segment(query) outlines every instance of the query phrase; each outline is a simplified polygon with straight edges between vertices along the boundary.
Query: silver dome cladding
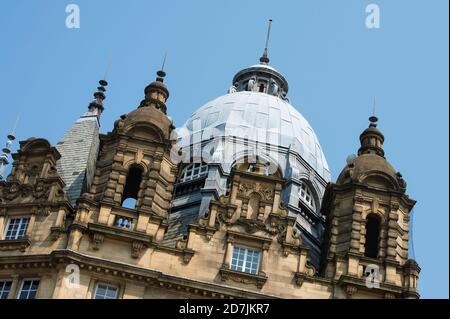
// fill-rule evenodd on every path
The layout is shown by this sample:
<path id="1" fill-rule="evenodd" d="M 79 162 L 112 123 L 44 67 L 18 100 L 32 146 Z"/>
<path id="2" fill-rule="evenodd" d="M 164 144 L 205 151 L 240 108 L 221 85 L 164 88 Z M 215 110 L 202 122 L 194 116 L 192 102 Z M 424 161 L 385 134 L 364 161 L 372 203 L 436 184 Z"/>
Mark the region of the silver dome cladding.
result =
<path id="1" fill-rule="evenodd" d="M 205 104 L 191 116 L 184 126 L 178 130 L 179 140 L 179 146 L 183 148 L 201 141 L 203 143 L 211 140 L 211 137 L 230 137 L 245 138 L 251 141 L 257 142 L 259 146 L 270 145 L 290 150 L 300 155 L 302 159 L 306 162 L 326 181 L 330 180 L 329 168 L 318 139 L 313 129 L 304 117 L 287 101 L 272 95 L 250 91 L 240 91 L 221 96 Z M 224 172 L 230 172 L 232 161 L 236 158 L 236 154 L 226 154 L 222 164 Z M 284 176 L 287 167 L 281 167 Z"/>

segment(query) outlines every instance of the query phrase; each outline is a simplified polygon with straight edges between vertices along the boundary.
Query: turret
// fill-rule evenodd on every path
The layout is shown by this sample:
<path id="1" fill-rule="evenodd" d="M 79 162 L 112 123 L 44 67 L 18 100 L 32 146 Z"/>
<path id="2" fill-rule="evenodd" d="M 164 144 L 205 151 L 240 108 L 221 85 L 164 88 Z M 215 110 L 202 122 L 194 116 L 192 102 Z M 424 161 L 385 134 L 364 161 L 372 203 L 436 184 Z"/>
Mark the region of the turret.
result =
<path id="1" fill-rule="evenodd" d="M 383 148 L 384 136 L 377 127 L 378 118 L 371 116 L 369 126 L 360 136 L 361 145 L 358 151 L 358 156 L 350 156 L 336 183 L 331 183 L 327 186 L 322 206 L 322 213 L 327 217 L 322 263 L 322 273 L 325 277 L 337 280 L 344 296 L 353 298 L 358 295 L 364 297 L 382 294 L 387 298 L 398 298 L 406 295 L 418 297 L 417 288 L 417 279 L 420 269 L 415 261 L 408 260 L 409 222 L 411 210 L 416 202 L 406 195 L 406 183 L 402 177 L 386 159 Z"/>

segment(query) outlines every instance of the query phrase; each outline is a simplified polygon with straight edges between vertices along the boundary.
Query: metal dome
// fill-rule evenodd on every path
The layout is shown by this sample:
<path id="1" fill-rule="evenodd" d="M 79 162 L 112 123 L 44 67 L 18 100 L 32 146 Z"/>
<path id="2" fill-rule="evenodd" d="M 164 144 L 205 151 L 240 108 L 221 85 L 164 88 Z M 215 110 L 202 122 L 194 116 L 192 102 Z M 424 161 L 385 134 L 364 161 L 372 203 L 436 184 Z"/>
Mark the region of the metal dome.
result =
<path id="1" fill-rule="evenodd" d="M 184 126 L 178 130 L 180 147 L 185 147 L 200 142 L 205 142 L 218 137 L 228 137 L 245 138 L 249 141 L 258 142 L 259 146 L 268 145 L 272 148 L 288 149 L 300 155 L 302 159 L 306 162 L 326 181 L 330 180 L 329 168 L 318 139 L 313 129 L 304 117 L 287 101 L 269 94 L 250 91 L 241 91 L 224 95 L 209 102 L 193 113 Z"/>

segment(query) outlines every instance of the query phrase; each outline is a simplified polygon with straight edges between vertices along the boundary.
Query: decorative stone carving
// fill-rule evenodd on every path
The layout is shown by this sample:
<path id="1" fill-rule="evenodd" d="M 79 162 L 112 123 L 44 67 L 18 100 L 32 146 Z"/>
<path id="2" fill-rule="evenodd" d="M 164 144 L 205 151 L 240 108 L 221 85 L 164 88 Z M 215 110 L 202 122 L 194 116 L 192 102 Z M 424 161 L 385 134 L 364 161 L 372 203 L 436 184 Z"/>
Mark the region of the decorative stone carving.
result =
<path id="1" fill-rule="evenodd" d="M 31 209 L 31 213 L 39 217 L 44 217 L 49 216 L 51 211 L 50 208 L 50 207 L 42 205 L 43 204 L 38 204 Z"/>
<path id="2" fill-rule="evenodd" d="M 99 233 L 94 233 L 92 236 L 92 246 L 93 250 L 99 250 L 102 243 L 103 243 L 104 239 L 104 235 Z"/>
<path id="3" fill-rule="evenodd" d="M 192 258 L 194 254 L 194 251 L 190 249 L 187 249 L 187 248 L 183 250 L 183 262 L 184 264 L 188 264 Z"/>
<path id="4" fill-rule="evenodd" d="M 240 218 L 236 221 L 240 224 L 243 225 L 248 233 L 254 233 L 259 230 L 265 230 L 265 224 L 261 221 L 251 219 L 241 218 Z"/>
<path id="5" fill-rule="evenodd" d="M 305 280 L 306 275 L 302 273 L 298 272 L 294 273 L 294 280 L 297 286 L 301 287 L 303 284 Z"/>
<path id="6" fill-rule="evenodd" d="M 188 238 L 184 237 L 183 238 L 177 241 L 175 245 L 175 247 L 179 249 L 183 249 L 186 248 L 187 243 L 187 239 Z"/>
<path id="7" fill-rule="evenodd" d="M 397 181 L 398 183 L 401 191 L 404 192 L 406 191 L 407 185 L 406 181 L 403 178 L 401 173 L 399 172 L 396 173 Z"/>
<path id="8" fill-rule="evenodd" d="M 50 194 L 51 186 L 42 180 L 38 180 L 38 182 L 34 186 L 27 184 L 21 184 L 17 181 L 7 182 L 2 187 L 2 199 L 9 201 L 15 200 L 17 197 L 25 198 L 32 195 L 35 199 L 40 200 L 46 200 Z"/>
<path id="9" fill-rule="evenodd" d="M 346 288 L 346 293 L 349 298 L 350 298 L 357 292 L 357 288 L 355 286 L 351 285 L 347 285 Z"/>
<path id="10" fill-rule="evenodd" d="M 231 223 L 231 220 L 237 208 L 237 206 L 233 205 L 226 205 L 226 207 L 224 208 L 219 208 L 219 210 L 217 216 L 217 220 L 221 223 L 228 225 Z"/>
<path id="11" fill-rule="evenodd" d="M 236 271 L 229 269 L 229 265 L 223 264 L 219 272 L 222 281 L 225 282 L 231 280 L 235 282 L 244 284 L 248 285 L 253 284 L 259 289 L 263 287 L 267 280 L 267 277 L 265 273 L 260 271 L 258 274 L 253 274 L 242 272 Z"/>
<path id="12" fill-rule="evenodd" d="M 392 202 L 390 206 L 390 210 L 394 212 L 398 211 L 399 209 L 399 203 L 395 202 Z"/>
<path id="13" fill-rule="evenodd" d="M 262 184 L 257 184 L 257 191 L 262 194 L 264 199 L 267 200 L 273 200 L 273 192 L 272 188 L 269 187 Z"/>
<path id="14" fill-rule="evenodd" d="M 305 266 L 306 270 L 306 274 L 309 276 L 314 276 L 316 274 L 316 270 L 314 266 L 312 264 L 311 265 L 309 260 L 308 259 Z"/>
<path id="15" fill-rule="evenodd" d="M 127 117 L 128 116 L 124 114 L 120 116 L 120 119 L 116 120 L 114 123 L 114 131 L 119 131 L 123 128 L 125 120 Z"/>
<path id="16" fill-rule="evenodd" d="M 263 251 L 268 251 L 270 249 L 271 243 L 269 242 L 264 242 L 262 248 Z"/>
<path id="17" fill-rule="evenodd" d="M 0 243 L 0 251 L 7 251 L 18 250 L 21 252 L 25 252 L 27 248 L 31 245 L 31 241 L 26 237 L 25 238 L 14 240 L 1 240 Z"/>
<path id="18" fill-rule="evenodd" d="M 239 186 L 238 193 L 240 196 L 248 196 L 249 193 L 255 189 L 255 184 L 243 183 L 242 182 Z"/>
<path id="19" fill-rule="evenodd" d="M 40 198 L 47 197 L 47 199 L 50 192 L 50 188 L 49 185 L 45 184 L 42 180 L 39 180 L 36 184 L 34 188 L 33 196 L 37 199 L 42 199 Z"/>
<path id="20" fill-rule="evenodd" d="M 4 195 L 6 199 L 11 200 L 15 199 L 18 195 L 19 197 L 19 185 L 15 183 L 13 183 L 10 187 L 8 192 Z"/>
<path id="21" fill-rule="evenodd" d="M 61 235 L 64 231 L 63 227 L 56 226 L 58 227 L 51 227 L 50 232 L 51 238 L 54 242 L 55 241 L 60 238 Z"/>
<path id="22" fill-rule="evenodd" d="M 260 194 L 262 198 L 262 200 L 268 201 L 273 200 L 273 188 L 267 185 L 260 183 L 244 183 L 246 182 L 239 184 L 238 193 L 240 197 L 248 198 L 251 194 L 251 193 L 255 192 Z"/>
<path id="23" fill-rule="evenodd" d="M 144 247 L 145 246 L 144 243 L 137 241 L 133 241 L 132 243 L 131 250 L 131 254 L 132 258 L 139 258 Z"/>

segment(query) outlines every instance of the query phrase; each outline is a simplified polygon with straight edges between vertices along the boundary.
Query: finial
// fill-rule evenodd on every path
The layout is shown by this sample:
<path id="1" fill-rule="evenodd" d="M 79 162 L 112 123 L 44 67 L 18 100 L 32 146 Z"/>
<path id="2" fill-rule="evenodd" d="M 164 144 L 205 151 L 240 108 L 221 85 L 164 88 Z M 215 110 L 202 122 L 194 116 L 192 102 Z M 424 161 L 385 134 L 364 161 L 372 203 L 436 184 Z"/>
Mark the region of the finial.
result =
<path id="1" fill-rule="evenodd" d="M 94 99 L 93 100 L 89 105 L 89 110 L 92 111 L 96 108 L 100 110 L 101 113 L 104 109 L 103 102 L 104 101 L 106 97 L 105 95 L 106 89 L 105 87 L 109 84 L 106 80 L 106 72 L 105 74 L 105 78 L 99 81 L 99 86 L 97 87 L 97 91 L 92 95 L 94 95 Z"/>
<path id="2" fill-rule="evenodd" d="M 164 70 L 165 65 L 167 56 L 167 51 L 166 49 L 164 56 L 162 65 L 161 70 L 157 71 L 157 76 L 158 76 L 156 80 L 160 82 L 163 82 L 166 75 L 165 71 Z"/>
<path id="3" fill-rule="evenodd" d="M 376 122 L 377 124 L 378 119 L 375 115 L 376 102 L 376 98 L 374 96 L 373 109 L 372 116 L 369 117 L 370 125 L 368 126 L 372 127 L 376 127 L 377 126 Z"/>
<path id="4" fill-rule="evenodd" d="M 163 71 L 164 69 L 167 57 L 167 50 L 165 50 L 163 61 L 161 69 Z"/>
<path id="5" fill-rule="evenodd" d="M 166 114 L 167 109 L 165 104 L 169 96 L 169 92 L 166 86 L 163 82 L 166 75 L 164 68 L 166 63 L 167 55 L 167 49 L 164 55 L 163 62 L 161 68 L 157 73 L 157 77 L 155 81 L 151 83 L 144 89 L 145 99 L 141 101 L 139 107 L 146 107 L 151 106 L 156 108 L 162 110 L 162 112 Z M 154 96 L 153 92 L 162 93 Z"/>
<path id="6" fill-rule="evenodd" d="M 260 57 L 260 62 L 263 64 L 268 64 L 270 60 L 269 61 L 268 54 L 268 47 L 270 35 L 272 20 L 273 19 L 269 19 L 268 29 L 266 37 L 265 46 L 263 54 L 261 58 Z"/>
<path id="7" fill-rule="evenodd" d="M 368 128 L 363 131 L 360 137 L 361 146 L 358 151 L 358 155 L 365 154 L 374 153 L 380 156 L 384 157 L 384 151 L 382 147 L 384 140 L 384 136 L 377 127 L 378 118 L 375 114 L 375 108 L 376 102 L 374 98 L 373 110 L 372 114 L 369 118 L 370 123 Z"/>
<path id="8" fill-rule="evenodd" d="M 13 140 L 15 139 L 15 133 L 18 123 L 20 119 L 20 113 L 19 113 L 16 118 L 16 120 L 13 127 L 12 131 L 7 136 L 8 139 L 12 141 Z"/>
<path id="9" fill-rule="evenodd" d="M 111 60 L 109 60 L 107 66 L 106 66 L 104 75 L 103 80 L 106 82 L 109 71 L 111 64 Z"/>

